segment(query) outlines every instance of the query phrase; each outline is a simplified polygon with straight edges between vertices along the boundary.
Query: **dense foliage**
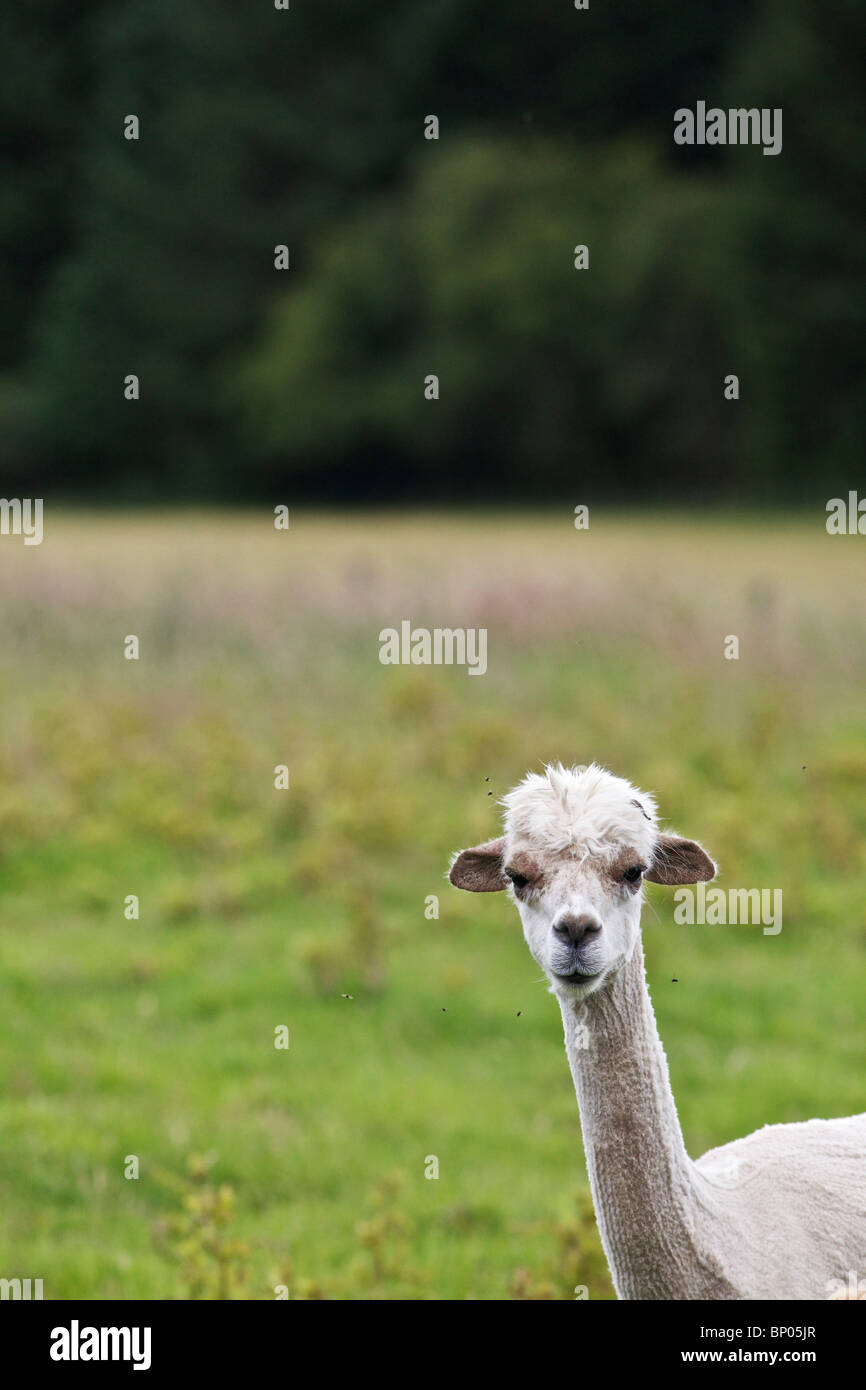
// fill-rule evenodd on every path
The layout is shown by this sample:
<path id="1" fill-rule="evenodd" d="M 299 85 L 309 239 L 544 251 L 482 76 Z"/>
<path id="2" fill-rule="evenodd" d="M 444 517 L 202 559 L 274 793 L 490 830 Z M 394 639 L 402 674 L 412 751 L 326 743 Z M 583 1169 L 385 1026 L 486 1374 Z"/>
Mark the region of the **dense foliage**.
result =
<path id="1" fill-rule="evenodd" d="M 236 5 L 230 0 L 48 0 L 38 7 L 12 6 L 2 20 L 4 140 L 0 202 L 0 422 L 5 488 L 151 497 L 295 497 L 488 499 L 559 493 L 578 479 L 608 497 L 735 495 L 793 503 L 853 486 L 863 428 L 863 146 L 860 111 L 866 12 L 856 0 L 719 0 L 710 8 L 676 0 L 504 5 L 452 0 L 311 3 Z M 783 108 L 784 147 L 774 158 L 753 147 L 675 147 L 672 112 L 697 102 Z M 726 374 L 740 376 L 740 401 L 723 399 Z M 139 375 L 141 400 L 124 400 L 123 378 Z M 573 246 L 589 246 L 590 270 L 574 269 Z M 274 269 L 274 246 L 290 247 L 291 269 Z M 423 138 L 426 115 L 439 116 L 439 141 Z M 140 139 L 124 139 L 126 115 L 139 116 Z M 424 379 L 439 376 L 439 401 L 424 399 Z"/>

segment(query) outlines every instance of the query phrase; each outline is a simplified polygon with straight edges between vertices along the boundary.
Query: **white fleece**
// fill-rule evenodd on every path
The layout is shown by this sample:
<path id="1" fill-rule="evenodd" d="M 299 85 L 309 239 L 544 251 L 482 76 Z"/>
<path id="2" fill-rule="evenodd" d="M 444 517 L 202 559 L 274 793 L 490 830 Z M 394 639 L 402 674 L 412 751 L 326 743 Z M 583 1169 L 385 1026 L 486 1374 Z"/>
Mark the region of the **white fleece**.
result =
<path id="1" fill-rule="evenodd" d="M 578 1099 L 590 1182 L 601 1236 L 619 1297 L 632 1299 L 824 1299 L 853 1271 L 866 1279 L 866 1115 L 768 1126 L 693 1160 L 686 1151 L 646 981 L 639 929 L 640 896 L 623 909 L 634 929 L 634 945 L 624 964 L 594 992 L 578 998 L 559 993 L 568 1058 Z M 558 765 L 542 775 L 532 773 L 504 799 L 507 850 L 519 845 L 549 855 L 609 857 L 623 843 L 650 858 L 659 833 L 654 798 L 598 767 L 566 769 Z M 538 913 L 524 908 L 524 919 L 535 923 Z"/>

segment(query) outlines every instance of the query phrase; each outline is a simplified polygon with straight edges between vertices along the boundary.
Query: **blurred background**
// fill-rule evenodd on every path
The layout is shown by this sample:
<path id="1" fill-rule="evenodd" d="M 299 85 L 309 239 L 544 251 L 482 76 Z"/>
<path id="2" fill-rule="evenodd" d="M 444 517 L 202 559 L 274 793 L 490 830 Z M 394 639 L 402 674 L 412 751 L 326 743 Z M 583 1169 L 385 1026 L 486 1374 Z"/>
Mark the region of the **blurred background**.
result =
<path id="1" fill-rule="evenodd" d="M 574 483 L 620 501 L 713 497 L 797 504 L 850 486 L 864 432 L 864 135 L 859 117 L 866 59 L 866 15 L 857 0 L 718 0 L 708 9 L 680 0 L 537 4 L 454 1 L 257 5 L 241 16 L 231 0 L 51 0 L 5 14 L 0 272 L 0 448 L 7 496 L 39 486 L 79 498 L 261 500 L 288 486 L 294 498 L 362 501 L 526 499 L 555 498 Z M 783 107 L 783 154 L 766 158 L 757 147 L 675 147 L 672 113 L 699 100 L 722 106 Z M 140 375 L 141 401 L 124 401 L 122 378 Z M 726 374 L 740 376 L 741 401 L 723 400 Z M 573 269 L 574 245 L 589 245 L 590 272 Z M 440 376 L 440 401 L 424 401 L 424 377 Z M 289 246 L 291 270 L 275 271 L 273 247 Z M 139 116 L 140 140 L 123 139 L 125 115 Z M 428 113 L 440 119 L 439 141 L 423 138 Z"/>
<path id="2" fill-rule="evenodd" d="M 863 10 L 848 0 L 820 10 L 804 0 L 556 6 L 456 4 L 238 6 L 180 0 L 47 3 L 3 15 L 0 416 L 3 495 L 45 498 L 45 542 L 0 538 L 0 1278 L 42 1278 L 49 1298 L 330 1298 L 562 1299 L 613 1296 L 595 1227 L 559 1016 L 503 897 L 456 894 L 444 880 L 451 852 L 498 833 L 498 797 L 544 760 L 599 761 L 657 794 L 664 818 L 711 849 L 727 886 L 783 890 L 783 928 L 676 926 L 670 892 L 650 886 L 644 922 L 649 978 L 688 1148 L 695 1155 L 764 1124 L 864 1109 L 866 950 L 866 622 L 862 538 L 827 536 L 825 501 L 858 486 L 863 428 Z M 673 146 L 673 110 L 698 102 L 784 108 L 783 154 Z M 488 671 L 380 665 L 379 630 L 412 624 L 488 629 Z M 122 399 L 126 374 L 141 376 L 141 401 Z M 122 139 L 125 115 L 140 116 L 141 140 Z M 727 374 L 740 376 L 741 400 L 723 400 Z M 590 271 L 572 267 L 577 243 L 590 246 Z M 274 530 L 275 505 L 291 507 L 290 530 Z M 426 115 L 439 115 L 440 141 L 422 138 Z M 287 274 L 272 265 L 278 243 L 292 251 Z M 440 376 L 440 400 L 423 399 L 428 374 Z M 140 660 L 123 659 L 127 635 L 139 636 Z M 574 529 L 576 505 L 589 505 L 589 530 Z"/>

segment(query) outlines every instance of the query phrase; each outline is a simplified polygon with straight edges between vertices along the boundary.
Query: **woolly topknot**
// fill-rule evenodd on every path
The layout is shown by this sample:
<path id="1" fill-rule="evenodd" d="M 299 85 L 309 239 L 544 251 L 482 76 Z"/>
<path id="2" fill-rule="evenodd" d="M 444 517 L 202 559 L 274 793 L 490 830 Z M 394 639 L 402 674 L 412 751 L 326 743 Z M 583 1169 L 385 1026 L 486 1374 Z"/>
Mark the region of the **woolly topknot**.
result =
<path id="1" fill-rule="evenodd" d="M 568 768 L 559 763 L 546 766 L 543 774 L 531 773 L 501 800 L 505 810 L 505 833 L 511 849 L 517 844 L 556 853 L 571 850 L 603 856 L 628 843 L 650 860 L 658 836 L 655 798 L 595 764 Z"/>

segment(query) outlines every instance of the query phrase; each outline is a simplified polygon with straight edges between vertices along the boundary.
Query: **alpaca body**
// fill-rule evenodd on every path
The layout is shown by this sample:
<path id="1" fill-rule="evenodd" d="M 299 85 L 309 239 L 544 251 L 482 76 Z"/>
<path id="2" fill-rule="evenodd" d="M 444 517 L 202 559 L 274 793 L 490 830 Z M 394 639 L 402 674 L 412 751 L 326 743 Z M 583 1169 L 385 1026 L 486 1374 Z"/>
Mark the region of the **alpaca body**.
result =
<path id="1" fill-rule="evenodd" d="M 850 1117 L 770 1125 L 703 1155 L 694 1165 L 706 1206 L 713 1205 L 725 1226 L 711 1234 L 711 1244 L 718 1250 L 725 1228 L 735 1234 L 729 1257 L 729 1274 L 739 1297 L 759 1299 L 827 1299 L 834 1284 L 843 1282 L 849 1272 L 866 1270 L 866 1233 L 864 1227 L 866 1200 L 866 1113 Z"/>
<path id="2" fill-rule="evenodd" d="M 838 1119 L 771 1125 L 691 1160 L 686 1153 L 644 974 L 642 951 L 637 951 L 625 971 L 601 992 L 580 1003 L 562 1002 L 567 1051 L 579 1103 L 589 1175 L 601 1236 L 618 1296 L 627 1299 L 822 1299 L 852 1271 L 866 1272 L 866 1114 Z"/>
<path id="3" fill-rule="evenodd" d="M 577 1096 L 596 1217 L 617 1293 L 623 1299 L 820 1299 L 857 1295 L 857 1280 L 866 1281 L 866 1115 L 769 1126 L 692 1160 L 686 1151 L 646 982 L 640 925 L 642 879 L 669 885 L 704 882 L 715 877 L 715 865 L 698 843 L 659 830 L 654 799 L 596 765 L 530 775 L 506 797 L 505 835 L 461 852 L 451 865 L 450 882 L 472 893 L 507 890 L 518 908 L 529 952 L 545 972 L 562 1011 L 567 1053 Z"/>

